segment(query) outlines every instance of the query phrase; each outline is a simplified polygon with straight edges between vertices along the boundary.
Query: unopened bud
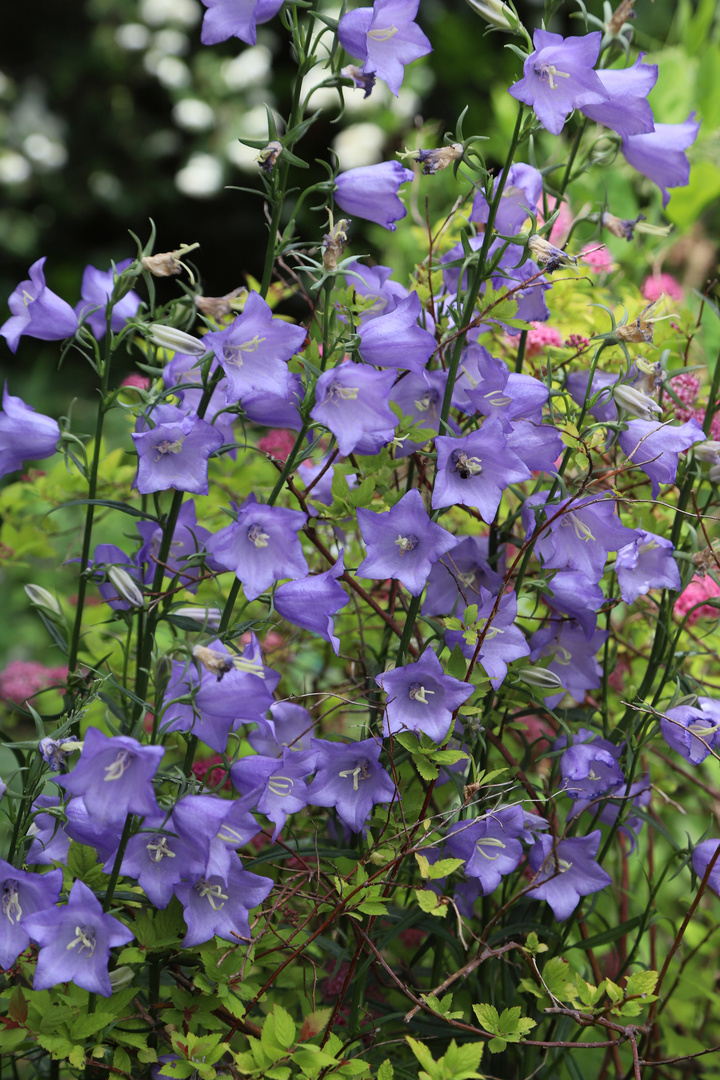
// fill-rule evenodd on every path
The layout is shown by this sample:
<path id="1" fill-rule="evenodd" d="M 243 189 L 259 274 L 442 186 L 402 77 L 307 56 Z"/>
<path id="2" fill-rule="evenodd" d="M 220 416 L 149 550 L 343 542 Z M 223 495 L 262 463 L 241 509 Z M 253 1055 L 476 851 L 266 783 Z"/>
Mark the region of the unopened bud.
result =
<path id="1" fill-rule="evenodd" d="M 473 11 L 491 25 L 505 30 L 517 28 L 518 19 L 514 12 L 504 3 L 499 0 L 467 0 L 468 4 Z"/>
<path id="2" fill-rule="evenodd" d="M 195 645 L 192 651 L 192 656 L 196 660 L 208 671 L 212 674 L 216 675 L 219 682 L 225 674 L 233 669 L 233 664 L 231 658 L 227 655 L 200 645 Z"/>
<path id="3" fill-rule="evenodd" d="M 135 978 L 135 974 L 130 966 L 122 965 L 109 972 L 109 978 L 113 994 L 125 988 L 131 984 Z"/>
<path id="4" fill-rule="evenodd" d="M 177 249 L 171 252 L 160 253 L 150 256 L 143 257 L 141 261 L 144 268 L 154 276 L 161 277 L 167 277 L 179 274 L 184 267 L 187 271 L 192 281 L 193 279 L 192 271 L 182 262 L 181 257 L 199 247 L 199 242 L 188 245 L 182 245 Z"/>
<path id="5" fill-rule="evenodd" d="M 248 289 L 244 287 L 239 287 L 221 297 L 214 297 L 196 296 L 195 301 L 196 307 L 200 312 L 213 318 L 218 319 L 232 312 L 236 306 L 232 303 L 239 297 L 245 297 L 248 293 Z"/>
<path id="6" fill-rule="evenodd" d="M 530 686 L 546 691 L 557 691 L 563 689 L 562 684 L 558 676 L 553 672 L 547 669 L 534 667 L 525 667 L 514 672 L 520 680 Z"/>
<path id="7" fill-rule="evenodd" d="M 132 607 L 136 608 L 140 608 L 144 607 L 145 600 L 141 591 L 135 581 L 126 570 L 116 566 L 110 566 L 107 570 L 107 576 L 110 582 L 117 591 L 119 597 L 126 602 Z"/>
<path id="8" fill-rule="evenodd" d="M 324 235 L 322 244 L 323 254 L 323 266 L 326 271 L 332 272 L 337 269 L 338 260 L 346 245 L 348 238 L 347 233 L 350 223 L 348 219 L 341 218 L 335 225 L 332 212 L 328 209 L 329 219 L 329 232 Z"/>
<path id="9" fill-rule="evenodd" d="M 577 265 L 577 257 L 568 255 L 563 251 L 550 243 L 538 234 L 534 234 L 528 238 L 528 246 L 536 262 L 545 268 L 546 272 L 550 273 L 562 266 Z"/>
<path id="10" fill-rule="evenodd" d="M 607 32 L 614 37 L 618 37 L 625 22 L 630 18 L 636 18 L 633 8 L 635 0 L 622 0 L 610 19 L 607 24 Z"/>
<path id="11" fill-rule="evenodd" d="M 659 361 L 649 361 L 642 357 L 638 357 L 635 361 L 636 374 L 632 384 L 637 389 L 647 394 L 652 394 L 662 385 L 665 379 L 665 373 Z"/>
<path id="12" fill-rule="evenodd" d="M 200 626 L 204 628 L 218 629 L 222 618 L 222 613 L 219 608 L 211 607 L 195 607 L 189 606 L 175 609 L 170 614 L 194 621 Z"/>
<path id="13" fill-rule="evenodd" d="M 660 405 L 650 397 L 634 387 L 625 384 L 615 385 L 612 391 L 616 404 L 630 414 L 646 421 L 653 421 L 657 415 L 663 413 Z"/>
<path id="14" fill-rule="evenodd" d="M 714 465 L 709 469 L 708 476 L 710 482 L 716 484 L 720 483 L 720 465 Z"/>
<path id="15" fill-rule="evenodd" d="M 64 615 L 55 597 L 45 588 L 32 584 L 24 585 L 25 592 L 33 606 L 43 610 L 50 615 L 64 621 Z"/>
<path id="16" fill-rule="evenodd" d="M 282 143 L 275 141 L 271 141 L 266 147 L 261 150 L 257 157 L 261 168 L 266 173 L 271 174 L 276 163 L 283 150 Z"/>
<path id="17" fill-rule="evenodd" d="M 712 440 L 708 440 L 695 444 L 692 449 L 694 455 L 698 460 L 713 465 L 720 464 L 720 442 Z"/>
<path id="18" fill-rule="evenodd" d="M 199 339 L 176 328 L 155 323 L 149 326 L 148 340 L 157 346 L 175 352 L 197 356 L 202 356 L 208 351 Z"/>
<path id="19" fill-rule="evenodd" d="M 640 214 L 634 219 L 621 219 L 607 212 L 603 212 L 600 219 L 601 225 L 609 231 L 613 235 L 619 238 L 629 241 L 634 238 L 634 230 L 638 223 L 645 220 L 644 215 Z"/>

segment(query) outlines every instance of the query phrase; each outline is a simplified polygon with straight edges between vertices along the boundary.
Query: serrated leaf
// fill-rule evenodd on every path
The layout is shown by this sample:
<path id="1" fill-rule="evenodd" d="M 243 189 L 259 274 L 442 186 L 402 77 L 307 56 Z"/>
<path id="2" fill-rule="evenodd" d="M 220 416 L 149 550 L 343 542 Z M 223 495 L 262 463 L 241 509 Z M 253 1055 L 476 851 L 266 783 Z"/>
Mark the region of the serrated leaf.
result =
<path id="1" fill-rule="evenodd" d="M 447 913 L 447 905 L 441 905 L 441 901 L 437 894 L 429 890 L 422 890 L 416 889 L 414 891 L 420 907 L 425 913 L 435 914 L 444 917 Z M 441 908 L 440 913 L 437 908 Z"/>
<path id="2" fill-rule="evenodd" d="M 445 670 L 448 675 L 464 682 L 467 671 L 467 662 L 458 644 L 456 644 L 445 664 Z M 461 628 L 459 625 L 457 629 Z"/>
<path id="3" fill-rule="evenodd" d="M 413 758 L 414 764 L 423 780 L 430 782 L 437 779 L 439 775 L 439 770 L 433 765 L 423 756 L 416 754 Z"/>
<path id="4" fill-rule="evenodd" d="M 498 1032 L 499 1016 L 498 1011 L 494 1006 L 487 1004 L 473 1004 L 472 1008 L 480 1024 L 484 1030 L 492 1034 Z"/>
<path id="5" fill-rule="evenodd" d="M 491 1053 L 496 1054 L 505 1050 L 507 1045 L 507 1041 L 501 1038 L 495 1037 L 489 1041 L 488 1048 Z"/>
<path id="6" fill-rule="evenodd" d="M 561 1001 L 572 1000 L 576 995 L 576 988 L 574 979 L 567 977 L 572 974 L 568 961 L 561 957 L 553 957 L 543 966 L 542 977 L 544 982 L 551 995 Z"/>
<path id="7" fill-rule="evenodd" d="M 113 1022 L 117 1019 L 116 1014 L 105 1011 L 98 1012 L 77 1017 L 70 1026 L 70 1033 L 72 1038 L 77 1040 L 86 1039 L 94 1035 Z"/>
<path id="8" fill-rule="evenodd" d="M 446 877 L 463 865 L 464 860 L 452 858 L 438 860 L 435 864 L 430 864 L 428 859 L 424 856 L 416 852 L 415 856 L 419 866 L 421 875 L 425 880 L 436 880 Z"/>
<path id="9" fill-rule="evenodd" d="M 394 1070 L 392 1065 L 389 1059 L 385 1059 L 378 1068 L 377 1076 L 377 1080 L 393 1080 Z"/>
<path id="10" fill-rule="evenodd" d="M 658 973 L 654 971 L 642 971 L 633 974 L 627 978 L 626 983 L 625 992 L 627 996 L 643 995 L 653 994 L 658 978 Z"/>
<path id="11" fill-rule="evenodd" d="M 605 979 L 602 985 L 608 997 L 615 1003 L 622 1001 L 624 996 L 622 989 L 610 979 Z"/>

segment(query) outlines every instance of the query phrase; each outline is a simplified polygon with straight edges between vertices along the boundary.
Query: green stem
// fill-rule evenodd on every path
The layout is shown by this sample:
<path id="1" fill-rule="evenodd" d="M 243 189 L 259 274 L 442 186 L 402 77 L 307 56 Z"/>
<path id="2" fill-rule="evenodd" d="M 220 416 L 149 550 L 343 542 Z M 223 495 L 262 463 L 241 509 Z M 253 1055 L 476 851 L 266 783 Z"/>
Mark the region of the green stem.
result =
<path id="1" fill-rule="evenodd" d="M 128 813 L 125 822 L 110 878 L 106 891 L 103 903 L 103 911 L 107 912 L 111 904 L 117 882 L 120 875 L 120 870 L 131 831 L 133 814 Z"/>

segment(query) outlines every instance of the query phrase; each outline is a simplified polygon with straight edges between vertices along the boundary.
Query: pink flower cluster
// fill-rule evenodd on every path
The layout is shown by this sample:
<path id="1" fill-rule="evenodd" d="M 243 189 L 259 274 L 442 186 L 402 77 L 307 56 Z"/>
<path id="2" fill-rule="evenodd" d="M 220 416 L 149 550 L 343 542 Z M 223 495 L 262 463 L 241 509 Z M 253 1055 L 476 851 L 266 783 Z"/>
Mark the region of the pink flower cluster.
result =
<path id="1" fill-rule="evenodd" d="M 17 660 L 9 663 L 0 674 L 0 699 L 10 704 L 22 705 L 42 690 L 54 685 L 60 686 L 65 683 L 68 673 L 67 666 L 47 667 L 38 662 Z"/>
<path id="2" fill-rule="evenodd" d="M 720 588 L 710 576 L 704 576 L 696 575 L 677 599 L 674 605 L 674 615 L 682 620 L 695 605 L 705 600 L 720 597 Z M 720 618 L 720 608 L 716 608 L 706 603 L 689 614 L 688 625 L 693 625 L 703 618 L 709 618 L 716 619 Z"/>
<path id="3" fill-rule="evenodd" d="M 688 372 L 684 372 L 671 379 L 670 384 L 673 391 L 683 404 L 675 406 L 675 416 L 679 421 L 684 422 L 694 418 L 702 426 L 705 416 L 705 408 L 697 406 L 697 400 L 701 385 L 699 380 L 692 374 Z M 720 413 L 713 418 L 710 429 L 709 438 L 720 441 Z"/>
<path id="4" fill-rule="evenodd" d="M 550 327 L 543 323 L 533 322 L 531 331 L 528 331 L 526 346 L 526 356 L 531 357 L 539 355 L 548 347 L 562 347 L 563 343 L 561 335 L 557 329 Z"/>
<path id="5" fill-rule="evenodd" d="M 265 453 L 270 455 L 278 460 L 285 461 L 289 455 L 295 443 L 295 436 L 292 431 L 285 429 L 273 429 L 258 441 L 258 449 Z"/>
<path id="6" fill-rule="evenodd" d="M 592 269 L 597 272 L 608 272 L 613 269 L 613 259 L 611 254 L 607 248 L 603 245 L 586 244 L 583 248 L 580 254 L 580 258 Z"/>
<path id="7" fill-rule="evenodd" d="M 647 277 L 642 284 L 641 291 L 644 298 L 650 302 L 654 302 L 664 295 L 673 300 L 681 301 L 683 298 L 683 290 L 680 284 L 672 275 L 665 273 L 659 273 Z"/>

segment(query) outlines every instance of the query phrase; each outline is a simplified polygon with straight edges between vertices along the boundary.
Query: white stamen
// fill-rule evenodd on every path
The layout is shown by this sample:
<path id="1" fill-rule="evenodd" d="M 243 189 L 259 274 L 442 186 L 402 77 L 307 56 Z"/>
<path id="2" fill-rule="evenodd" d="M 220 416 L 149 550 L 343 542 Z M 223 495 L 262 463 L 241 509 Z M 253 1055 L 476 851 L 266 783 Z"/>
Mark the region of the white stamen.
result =
<path id="1" fill-rule="evenodd" d="M 114 781 L 120 779 L 124 774 L 133 759 L 133 755 L 127 750 L 120 750 L 114 761 L 104 769 L 105 773 L 105 781 Z"/>
<path id="2" fill-rule="evenodd" d="M 16 880 L 10 879 L 5 882 L 3 890 L 2 907 L 2 911 L 11 923 L 18 922 L 22 916 L 22 910 L 20 906 Z"/>
<path id="3" fill-rule="evenodd" d="M 196 883 L 195 888 L 199 893 L 202 898 L 207 897 L 211 907 L 216 911 L 222 910 L 224 902 L 228 900 L 228 896 L 222 892 L 222 888 L 220 884 L 210 885 L 206 880 Z M 217 904 L 218 900 L 223 902 Z"/>
<path id="4" fill-rule="evenodd" d="M 73 949 L 79 944 L 78 953 L 82 953 L 84 948 L 88 950 L 88 958 L 92 957 L 96 948 L 95 930 L 94 926 L 75 926 L 75 932 L 76 936 L 66 947 L 67 950 Z"/>
<path id="5" fill-rule="evenodd" d="M 146 845 L 147 850 L 151 858 L 154 862 L 159 863 L 163 857 L 176 857 L 176 853 L 172 852 L 167 845 L 167 839 L 163 836 L 156 836 L 154 840 Z"/>

